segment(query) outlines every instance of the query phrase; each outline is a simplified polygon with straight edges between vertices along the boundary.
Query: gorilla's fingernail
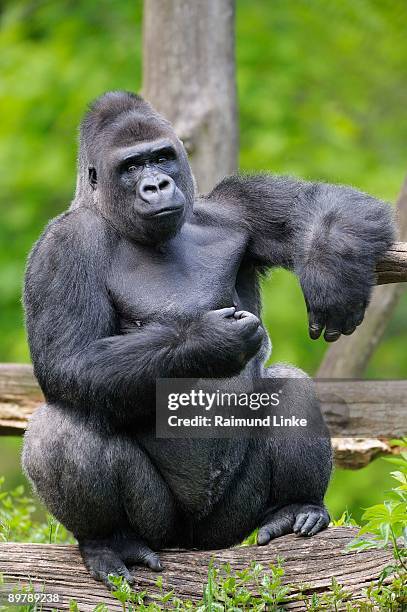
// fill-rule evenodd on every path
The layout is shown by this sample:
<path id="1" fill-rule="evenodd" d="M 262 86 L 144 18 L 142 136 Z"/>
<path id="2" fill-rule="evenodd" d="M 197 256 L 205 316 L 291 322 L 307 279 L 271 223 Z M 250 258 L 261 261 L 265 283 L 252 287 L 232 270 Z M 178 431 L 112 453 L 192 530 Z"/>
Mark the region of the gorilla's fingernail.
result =
<path id="1" fill-rule="evenodd" d="M 312 340 L 313 339 L 317 339 L 320 337 L 322 330 L 320 327 L 316 326 L 310 326 L 309 330 L 309 334 Z"/>
<path id="2" fill-rule="evenodd" d="M 325 333 L 324 337 L 326 341 L 331 342 L 336 341 L 340 336 L 341 335 L 339 331 L 332 331 L 328 332 L 325 332 Z"/>

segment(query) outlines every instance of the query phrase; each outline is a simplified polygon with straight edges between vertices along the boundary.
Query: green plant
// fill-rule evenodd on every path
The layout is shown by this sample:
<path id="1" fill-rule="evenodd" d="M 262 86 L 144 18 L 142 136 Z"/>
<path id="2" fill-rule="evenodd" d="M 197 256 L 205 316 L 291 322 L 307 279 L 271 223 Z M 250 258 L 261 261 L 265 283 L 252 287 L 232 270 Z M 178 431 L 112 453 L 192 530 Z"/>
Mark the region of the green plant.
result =
<path id="1" fill-rule="evenodd" d="M 199 612 L 211 610 L 220 612 L 224 610 L 253 610 L 258 611 L 267 610 L 272 611 L 277 609 L 279 604 L 286 601 L 291 591 L 291 586 L 283 584 L 284 571 L 282 565 L 282 560 L 278 559 L 277 564 L 269 566 L 269 572 L 265 572 L 263 565 L 256 563 L 252 563 L 249 568 L 239 571 L 233 572 L 229 564 L 223 565 L 219 570 L 211 562 L 208 572 L 208 581 L 204 588 L 204 593 L 202 605 L 198 607 Z"/>
<path id="2" fill-rule="evenodd" d="M 334 519 L 331 521 L 331 525 L 335 527 L 340 527 L 344 526 L 349 527 L 353 527 L 358 526 L 356 522 L 352 517 L 348 510 L 345 510 L 342 514 L 338 519 Z"/>
<path id="3" fill-rule="evenodd" d="M 401 605 L 407 609 L 407 454 L 406 450 L 400 450 L 399 455 L 393 456 L 385 460 L 399 468 L 390 474 L 396 483 L 388 493 L 387 498 L 381 504 L 377 504 L 366 509 L 362 517 L 364 524 L 359 531 L 358 537 L 349 544 L 346 549 L 360 551 L 375 548 L 384 548 L 391 547 L 393 555 L 393 561 L 385 566 L 380 574 L 378 585 L 373 585 L 367 589 L 367 597 L 378 604 L 387 606 L 386 610 L 399 610 Z M 407 448 L 407 438 L 392 440 L 392 445 L 403 449 Z M 385 581 L 390 583 L 385 585 Z"/>
<path id="4" fill-rule="evenodd" d="M 127 610 L 135 610 L 135 606 L 136 604 L 140 610 L 139 606 L 143 606 L 143 603 L 146 596 L 146 592 L 135 593 L 124 577 L 110 574 L 109 579 L 113 586 L 111 593 L 113 597 L 117 599 L 122 605 L 123 612 Z"/>
<path id="5" fill-rule="evenodd" d="M 209 566 L 207 581 L 203 588 L 203 598 L 197 602 L 182 600 L 175 595 L 173 590 L 165 591 L 162 575 L 156 581 L 157 593 L 147 595 L 146 591 L 135 593 L 123 577 L 108 576 L 113 584 L 112 595 L 121 602 L 124 612 L 158 612 L 163 609 L 175 610 L 182 612 L 189 610 L 196 612 L 243 612 L 248 611 L 261 612 L 266 611 L 270 612 L 281 610 L 281 604 L 289 599 L 292 587 L 283 584 L 284 572 L 280 558 L 275 565 L 270 565 L 267 572 L 261 564 L 254 563 L 244 570 L 234 572 L 228 563 L 217 569 L 212 560 Z"/>
<path id="6" fill-rule="evenodd" d="M 305 593 L 307 587 L 304 585 L 300 591 L 300 595 L 299 599 L 304 603 L 307 612 L 317 612 L 325 610 L 332 612 L 336 612 L 344 609 L 344 606 L 348 606 L 351 593 L 345 590 L 338 582 L 335 578 L 332 578 L 330 588 L 328 592 L 321 594 L 314 593 L 310 596 Z M 359 610 L 356 608 L 345 608 L 350 610 Z"/>
<path id="7" fill-rule="evenodd" d="M 19 486 L 10 491 L 6 491 L 2 490 L 4 483 L 4 477 L 0 477 L 0 541 L 7 541 L 29 542 L 44 543 L 75 543 L 73 536 L 50 514 L 46 514 L 46 523 L 41 523 L 32 519 L 32 515 L 37 510 L 34 504 L 32 498 L 25 496 L 24 486 Z"/>

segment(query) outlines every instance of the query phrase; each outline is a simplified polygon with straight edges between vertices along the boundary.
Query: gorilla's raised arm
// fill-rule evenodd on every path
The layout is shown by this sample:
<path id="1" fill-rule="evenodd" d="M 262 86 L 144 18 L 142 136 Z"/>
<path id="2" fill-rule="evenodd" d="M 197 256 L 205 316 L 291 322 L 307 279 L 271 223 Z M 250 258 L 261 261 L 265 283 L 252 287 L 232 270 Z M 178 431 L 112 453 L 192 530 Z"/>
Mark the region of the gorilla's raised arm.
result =
<path id="1" fill-rule="evenodd" d="M 248 243 L 247 256 L 265 267 L 279 266 L 293 271 L 298 275 L 304 295 L 309 315 L 310 338 L 317 339 L 326 327 L 324 336 L 327 341 L 335 341 L 341 333 L 351 334 L 362 320 L 374 281 L 375 264 L 394 240 L 394 228 L 390 206 L 366 194 L 346 186 L 307 182 L 285 177 L 261 175 L 257 176 L 233 176 L 225 179 L 215 187 L 209 197 L 221 200 L 227 208 L 234 209 L 233 216 L 240 215 L 240 222 L 246 226 L 248 231 Z"/>
<path id="2" fill-rule="evenodd" d="M 78 408 L 83 412 L 94 410 L 106 415 L 109 422 L 128 422 L 146 414 L 152 414 L 151 403 L 154 399 L 156 379 L 162 377 L 229 376 L 240 371 L 246 361 L 256 353 L 261 342 L 263 333 L 256 316 L 237 317 L 234 308 L 211 311 L 194 321 L 157 321 L 148 323 L 128 334 L 120 334 L 116 312 L 106 288 L 106 277 L 112 257 L 112 249 L 118 238 L 104 226 L 104 221 L 87 208 L 65 214 L 50 224 L 31 253 L 26 276 L 24 301 L 31 353 L 35 373 L 47 400 Z"/>

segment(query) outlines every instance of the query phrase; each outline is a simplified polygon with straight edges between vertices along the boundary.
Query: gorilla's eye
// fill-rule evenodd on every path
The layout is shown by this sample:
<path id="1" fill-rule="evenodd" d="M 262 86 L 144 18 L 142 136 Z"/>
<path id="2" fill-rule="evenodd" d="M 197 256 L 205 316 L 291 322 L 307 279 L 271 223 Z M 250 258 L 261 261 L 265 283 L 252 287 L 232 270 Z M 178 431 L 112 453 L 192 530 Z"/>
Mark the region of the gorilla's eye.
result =
<path id="1" fill-rule="evenodd" d="M 136 165 L 132 164 L 127 167 L 127 171 L 130 172 L 135 172 L 137 169 Z"/>
<path id="2" fill-rule="evenodd" d="M 168 157 L 164 155 L 160 155 L 157 160 L 157 163 L 165 163 L 169 159 Z"/>

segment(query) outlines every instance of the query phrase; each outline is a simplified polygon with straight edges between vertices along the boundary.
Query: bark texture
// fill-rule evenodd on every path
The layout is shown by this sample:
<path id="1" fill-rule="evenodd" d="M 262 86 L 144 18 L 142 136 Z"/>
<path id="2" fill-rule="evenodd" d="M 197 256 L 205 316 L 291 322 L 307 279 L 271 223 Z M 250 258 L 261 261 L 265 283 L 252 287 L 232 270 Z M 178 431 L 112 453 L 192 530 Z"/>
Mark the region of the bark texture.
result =
<path id="1" fill-rule="evenodd" d="M 285 571 L 284 582 L 293 585 L 293 594 L 298 594 L 302 585 L 307 585 L 303 592 L 309 596 L 314 592 L 321 594 L 328 591 L 333 577 L 351 594 L 352 601 L 359 599 L 364 588 L 377 579 L 380 572 L 391 559 L 391 553 L 387 550 L 373 550 L 357 553 L 344 554 L 344 547 L 357 533 L 357 529 L 340 527 L 329 529 L 310 538 L 301 538 L 291 535 L 279 538 L 267 546 L 237 547 L 225 550 L 211 551 L 168 551 L 160 554 L 164 569 L 162 574 L 165 592 L 174 589 L 174 594 L 183 599 L 199 600 L 202 596 L 202 589 L 207 580 L 209 562 L 212 558 L 217 567 L 229 562 L 233 570 L 241 570 L 248 567 L 253 561 L 260 563 L 266 571 L 270 563 L 275 564 L 278 556 L 284 559 L 283 566 Z M 105 587 L 91 578 L 83 564 L 76 546 L 8 543 L 1 543 L 0 548 L 0 570 L 3 574 L 6 585 L 0 592 L 10 592 L 10 584 L 28 585 L 30 580 L 35 588 L 46 593 L 60 594 L 59 604 L 44 604 L 43 611 L 69 609 L 69 600 L 74 599 L 82 612 L 91 612 L 97 604 L 103 603 L 111 610 L 123 610 L 122 605 L 110 595 Z M 142 567 L 134 569 L 137 579 L 135 589 L 153 595 L 159 593 L 156 585 L 157 575 Z M 305 610 L 304 602 L 299 601 L 287 604 L 285 610 Z"/>
<path id="2" fill-rule="evenodd" d="M 172 122 L 178 135 L 184 143 L 189 154 L 193 171 L 200 191 L 207 192 L 223 177 L 237 171 L 238 139 L 234 42 L 234 0 L 145 0 L 144 7 L 143 40 L 143 95 L 161 113 Z"/>

